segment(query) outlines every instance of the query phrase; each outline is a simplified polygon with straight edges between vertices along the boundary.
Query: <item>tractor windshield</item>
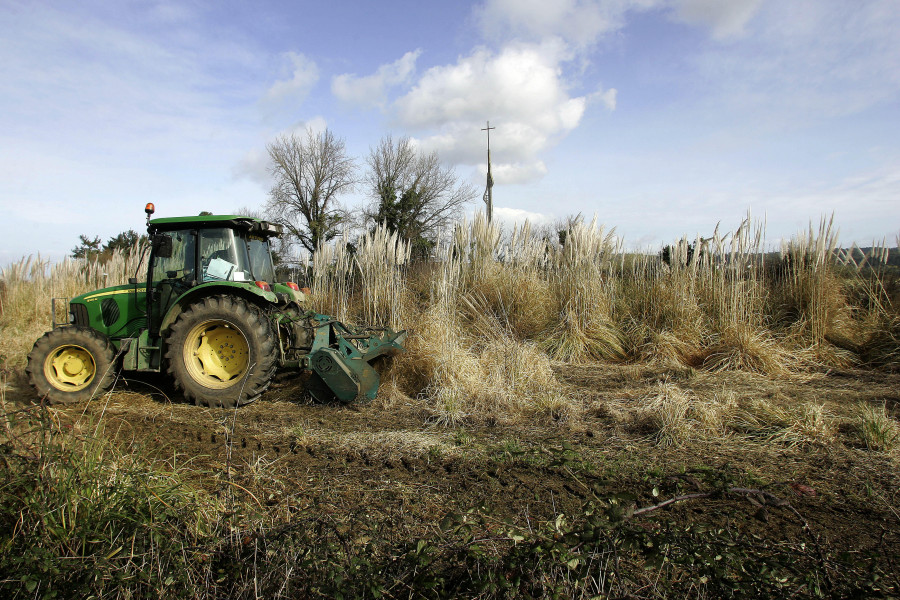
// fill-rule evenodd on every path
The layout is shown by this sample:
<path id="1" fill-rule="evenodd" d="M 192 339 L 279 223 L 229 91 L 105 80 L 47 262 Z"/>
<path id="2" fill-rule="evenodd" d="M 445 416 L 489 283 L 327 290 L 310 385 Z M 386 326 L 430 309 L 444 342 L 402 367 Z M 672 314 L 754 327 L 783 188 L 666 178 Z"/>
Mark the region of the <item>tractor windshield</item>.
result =
<path id="1" fill-rule="evenodd" d="M 212 228 L 200 230 L 200 255 L 203 281 L 229 280 L 234 281 L 254 281 L 252 273 L 246 244 L 234 230 L 227 228 Z"/>
<path id="2" fill-rule="evenodd" d="M 229 228 L 212 228 L 200 230 L 200 250 L 203 281 L 229 280 L 234 281 L 274 281 L 274 270 L 268 244 L 265 238 L 257 238 Z"/>

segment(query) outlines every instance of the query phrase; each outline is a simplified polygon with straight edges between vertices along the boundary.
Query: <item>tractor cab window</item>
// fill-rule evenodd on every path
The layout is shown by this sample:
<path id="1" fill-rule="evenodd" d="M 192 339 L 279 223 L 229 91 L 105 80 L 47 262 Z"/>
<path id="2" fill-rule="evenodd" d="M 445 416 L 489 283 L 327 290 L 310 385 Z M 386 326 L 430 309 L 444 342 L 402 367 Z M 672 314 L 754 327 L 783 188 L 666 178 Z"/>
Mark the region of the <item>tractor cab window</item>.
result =
<path id="1" fill-rule="evenodd" d="M 194 279 L 195 259 L 195 237 L 193 232 L 188 230 L 172 231 L 164 234 L 172 240 L 172 248 L 170 256 L 154 255 L 152 270 L 152 282 L 154 286 L 166 280 L 188 283 Z"/>
<path id="2" fill-rule="evenodd" d="M 275 275 L 272 257 L 268 242 L 265 238 L 253 236 L 249 236 L 248 245 L 251 266 L 253 275 L 255 280 L 270 282 L 275 281 Z"/>
<path id="3" fill-rule="evenodd" d="M 246 241 L 232 229 L 224 228 L 212 228 L 200 230 L 200 256 L 203 282 L 227 280 L 232 281 L 253 281 L 253 276 Z"/>

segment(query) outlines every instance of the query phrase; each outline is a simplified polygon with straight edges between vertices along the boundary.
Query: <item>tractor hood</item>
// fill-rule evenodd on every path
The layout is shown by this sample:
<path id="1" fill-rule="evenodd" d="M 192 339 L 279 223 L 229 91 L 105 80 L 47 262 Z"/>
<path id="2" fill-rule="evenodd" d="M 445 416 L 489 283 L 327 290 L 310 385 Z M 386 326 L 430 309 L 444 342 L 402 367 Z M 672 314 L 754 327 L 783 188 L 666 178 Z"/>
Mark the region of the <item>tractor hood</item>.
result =
<path id="1" fill-rule="evenodd" d="M 69 303 L 70 320 L 73 324 L 90 327 L 103 333 L 111 338 L 130 337 L 146 325 L 146 305 L 145 282 L 108 287 L 92 291 L 72 298 Z"/>

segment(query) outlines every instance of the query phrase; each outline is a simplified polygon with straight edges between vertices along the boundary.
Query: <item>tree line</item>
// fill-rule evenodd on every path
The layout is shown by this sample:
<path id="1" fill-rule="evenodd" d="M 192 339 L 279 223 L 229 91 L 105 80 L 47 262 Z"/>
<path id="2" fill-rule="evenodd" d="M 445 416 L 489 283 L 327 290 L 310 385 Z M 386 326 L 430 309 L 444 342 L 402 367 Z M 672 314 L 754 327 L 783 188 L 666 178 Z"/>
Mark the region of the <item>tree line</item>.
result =
<path id="1" fill-rule="evenodd" d="M 114 253 L 123 253 L 127 256 L 147 242 L 147 235 L 138 233 L 130 229 L 111 238 L 104 243 L 99 236 L 90 237 L 85 235 L 79 235 L 79 243 L 71 252 L 72 257 L 99 261 L 105 264 Z"/>
<path id="2" fill-rule="evenodd" d="M 415 258 L 426 258 L 431 255 L 439 231 L 459 218 L 465 205 L 477 196 L 474 186 L 460 180 L 453 169 L 442 165 L 437 152 L 425 152 L 408 137 L 384 136 L 365 158 L 363 168 L 347 151 L 345 142 L 328 129 L 319 132 L 308 129 L 302 133 L 283 134 L 267 145 L 268 167 L 273 183 L 263 210 L 240 209 L 239 214 L 263 218 L 282 225 L 286 234 L 278 251 L 281 259 L 298 247 L 314 254 L 320 244 L 332 240 L 347 227 L 369 230 L 380 224 L 409 243 Z M 131 249 L 140 238 L 136 232 L 129 229 L 103 244 L 99 237 L 79 236 L 81 242 L 72 251 L 72 257 L 105 260 L 116 249 Z M 341 196 L 361 188 L 368 201 L 361 207 L 353 211 L 340 203 Z"/>

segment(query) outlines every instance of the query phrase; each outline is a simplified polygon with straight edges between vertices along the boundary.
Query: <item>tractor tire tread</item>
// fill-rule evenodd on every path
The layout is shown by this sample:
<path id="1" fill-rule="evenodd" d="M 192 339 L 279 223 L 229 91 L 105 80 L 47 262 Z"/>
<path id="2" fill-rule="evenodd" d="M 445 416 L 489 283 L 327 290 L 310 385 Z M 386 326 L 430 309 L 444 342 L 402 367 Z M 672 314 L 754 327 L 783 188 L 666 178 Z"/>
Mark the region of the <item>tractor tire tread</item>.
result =
<path id="1" fill-rule="evenodd" d="M 277 349 L 271 323 L 261 308 L 239 297 L 224 295 L 216 295 L 202 299 L 186 308 L 179 316 L 166 339 L 165 359 L 167 372 L 173 379 L 176 387 L 191 401 L 201 406 L 231 408 L 247 404 L 255 400 L 267 389 L 277 367 Z M 233 385 L 219 390 L 205 387 L 190 376 L 184 364 L 182 347 L 190 330 L 205 319 L 219 319 L 231 322 L 245 336 L 250 352 L 248 359 L 254 367 L 242 378 L 239 394 Z"/>
<path id="2" fill-rule="evenodd" d="M 27 358 L 26 373 L 29 380 L 40 396 L 53 404 L 66 404 L 86 401 L 112 388 L 116 378 L 115 364 L 116 360 L 115 348 L 107 336 L 89 327 L 73 325 L 56 328 L 47 332 L 36 341 Z M 47 379 L 44 373 L 44 364 L 49 354 L 61 346 L 70 344 L 80 346 L 89 352 L 94 360 L 96 372 L 93 382 L 85 388 L 77 391 L 66 391 L 53 386 Z"/>

